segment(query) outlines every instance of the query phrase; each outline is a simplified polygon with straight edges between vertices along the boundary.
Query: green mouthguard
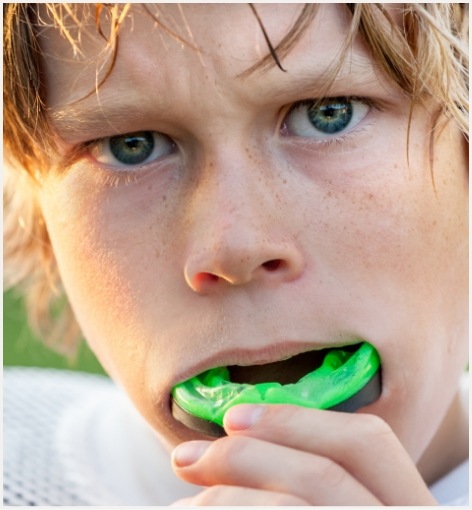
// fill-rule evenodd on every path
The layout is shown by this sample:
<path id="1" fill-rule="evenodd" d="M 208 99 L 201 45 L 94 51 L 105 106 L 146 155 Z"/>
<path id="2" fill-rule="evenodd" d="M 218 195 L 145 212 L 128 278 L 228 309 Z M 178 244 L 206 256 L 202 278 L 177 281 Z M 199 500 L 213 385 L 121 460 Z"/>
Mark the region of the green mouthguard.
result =
<path id="1" fill-rule="evenodd" d="M 174 416 L 181 421 L 186 422 L 181 417 L 183 413 L 221 427 L 225 413 L 234 405 L 246 403 L 263 404 L 290 404 L 319 409 L 333 409 L 360 392 L 379 372 L 380 358 L 374 347 L 364 341 L 355 352 L 341 348 L 327 350 L 321 366 L 300 379 L 297 383 L 282 385 L 276 382 L 252 384 L 231 383 L 229 371 L 226 367 L 214 368 L 176 385 L 172 391 Z M 380 382 L 374 391 L 380 392 Z"/>

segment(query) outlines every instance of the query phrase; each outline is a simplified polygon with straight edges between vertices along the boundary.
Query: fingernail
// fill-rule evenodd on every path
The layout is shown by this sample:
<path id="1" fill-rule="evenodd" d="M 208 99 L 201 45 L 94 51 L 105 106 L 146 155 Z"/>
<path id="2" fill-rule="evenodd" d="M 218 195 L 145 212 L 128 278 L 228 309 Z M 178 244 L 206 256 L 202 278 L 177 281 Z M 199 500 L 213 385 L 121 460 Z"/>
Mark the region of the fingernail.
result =
<path id="1" fill-rule="evenodd" d="M 189 441 L 181 444 L 175 448 L 172 454 L 172 459 L 175 466 L 180 467 L 186 467 L 191 465 L 195 463 L 203 454 L 210 445 L 212 443 L 208 441 Z"/>
<path id="2" fill-rule="evenodd" d="M 257 423 L 266 410 L 266 406 L 260 405 L 243 404 L 235 406 L 228 410 L 224 417 L 224 427 L 235 431 L 248 429 Z"/>

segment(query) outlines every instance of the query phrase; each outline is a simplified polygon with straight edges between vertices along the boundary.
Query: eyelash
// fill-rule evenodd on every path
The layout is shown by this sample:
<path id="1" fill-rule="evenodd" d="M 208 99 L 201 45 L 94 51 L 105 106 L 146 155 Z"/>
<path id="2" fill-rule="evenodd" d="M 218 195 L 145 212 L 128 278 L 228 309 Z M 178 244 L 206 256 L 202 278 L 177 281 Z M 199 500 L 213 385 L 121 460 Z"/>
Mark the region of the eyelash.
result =
<path id="1" fill-rule="evenodd" d="M 335 145 L 340 146 L 354 139 L 359 135 L 367 130 L 373 123 L 365 120 L 373 110 L 380 112 L 384 110 L 384 106 L 370 98 L 358 96 L 333 96 L 328 97 L 299 100 L 292 104 L 284 116 L 280 130 L 283 136 L 295 138 L 297 142 L 312 147 L 315 145 L 320 149 L 328 149 Z M 287 120 L 295 111 L 304 107 L 317 107 L 332 103 L 337 101 L 344 103 L 358 103 L 366 106 L 368 109 L 365 114 L 355 126 L 349 129 L 344 133 L 337 133 L 330 135 L 323 139 L 316 139 L 312 137 L 290 134 L 287 125 Z"/>
<path id="2" fill-rule="evenodd" d="M 128 170 L 124 169 L 118 171 L 96 161 L 90 154 L 91 151 L 96 145 L 110 137 L 104 137 L 83 142 L 64 154 L 60 161 L 60 167 L 65 171 L 85 158 L 89 160 L 92 166 L 98 170 L 93 173 L 96 187 L 115 188 L 125 185 L 125 186 L 136 183 L 140 175 L 145 171 L 148 164 L 136 165 Z"/>
<path id="3" fill-rule="evenodd" d="M 284 116 L 279 130 L 283 136 L 296 138 L 297 142 L 311 147 L 315 146 L 321 149 L 329 149 L 334 146 L 342 146 L 355 138 L 372 124 L 364 121 L 372 110 L 380 111 L 384 110 L 381 105 L 369 98 L 354 96 L 337 96 L 318 99 L 306 99 L 298 101 L 292 104 Z M 316 139 L 312 137 L 295 135 L 288 133 L 287 123 L 290 116 L 296 111 L 305 107 L 313 108 L 331 103 L 335 101 L 349 103 L 359 103 L 368 107 L 368 111 L 358 123 L 346 132 L 336 133 L 323 139 Z M 157 160 L 147 161 L 133 165 L 112 168 L 108 165 L 100 162 L 92 156 L 92 151 L 112 137 L 105 137 L 84 142 L 71 152 L 67 159 L 72 162 L 76 161 L 85 155 L 92 159 L 93 163 L 105 171 L 100 179 L 101 183 L 111 187 L 115 187 L 123 183 L 130 184 L 136 181 L 138 175 Z M 124 133 L 121 137 L 130 136 L 134 133 Z"/>

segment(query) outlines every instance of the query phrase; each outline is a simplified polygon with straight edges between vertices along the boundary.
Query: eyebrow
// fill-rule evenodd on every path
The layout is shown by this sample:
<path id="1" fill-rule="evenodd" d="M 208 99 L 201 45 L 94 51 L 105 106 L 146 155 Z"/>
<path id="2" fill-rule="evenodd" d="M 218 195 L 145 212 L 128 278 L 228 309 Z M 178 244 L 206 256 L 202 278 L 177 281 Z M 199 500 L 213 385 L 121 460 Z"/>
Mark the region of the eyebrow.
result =
<path id="1" fill-rule="evenodd" d="M 114 94 L 108 92 L 98 103 L 91 101 L 88 97 L 96 97 L 95 93 L 75 102 L 56 109 L 49 109 L 48 117 L 56 133 L 67 142 L 71 140 L 80 139 L 88 140 L 93 138 L 123 134 L 121 125 L 131 119 L 140 119 L 144 114 L 149 113 L 149 107 L 144 111 L 139 107 L 140 101 L 124 98 L 114 99 Z M 152 108 L 153 116 L 164 115 L 167 110 L 162 104 L 154 102 Z"/>
<path id="2" fill-rule="evenodd" d="M 84 102 L 73 105 L 69 105 L 57 110 L 49 110 L 48 116 L 55 130 L 67 141 L 68 137 L 86 137 L 93 133 L 104 129 L 104 125 L 108 125 L 111 130 L 115 129 L 114 127 L 125 115 L 129 115 L 129 107 L 123 104 L 114 104 L 101 108 Z"/>
<path id="3" fill-rule="evenodd" d="M 365 86 L 369 84 L 374 80 L 379 80 L 379 76 L 375 72 L 375 66 L 369 59 L 361 56 L 356 56 L 346 60 L 338 67 L 330 65 L 324 67 L 315 73 L 309 70 L 302 69 L 297 75 L 291 86 L 292 90 L 307 89 L 313 91 L 316 95 L 328 93 L 338 87 L 355 86 Z M 284 75 L 280 80 L 284 83 L 287 79 Z"/>
<path id="4" fill-rule="evenodd" d="M 86 140 L 93 138 L 123 134 L 121 125 L 130 120 L 141 120 L 144 114 L 150 118 L 150 107 L 143 111 L 139 105 L 143 103 L 129 96 L 125 98 L 114 98 L 114 93 L 110 92 L 103 95 L 98 102 L 88 99 L 97 95 L 89 95 L 75 102 L 56 109 L 52 109 L 48 112 L 48 116 L 57 134 L 66 141 L 80 138 Z M 282 73 L 278 68 L 261 70 L 262 74 L 273 73 L 280 73 L 276 89 L 270 81 L 270 94 L 271 102 L 282 101 L 288 97 L 300 96 L 300 99 L 320 98 L 329 94 L 337 95 L 336 91 L 346 87 L 346 82 L 350 88 L 365 88 L 372 85 L 373 81 L 377 83 L 382 80 L 375 71 L 375 64 L 367 58 L 359 55 L 353 55 L 343 62 L 333 79 L 328 80 L 333 66 L 324 66 L 317 70 L 303 68 L 295 72 Z M 154 101 L 152 107 L 152 117 L 167 118 L 171 109 L 164 101 Z M 249 86 L 255 96 L 267 97 L 267 84 L 262 84 L 260 92 Z M 257 78 L 237 76 L 235 80 L 241 83 L 248 82 Z"/>
<path id="5" fill-rule="evenodd" d="M 300 69 L 295 70 L 288 67 L 288 72 L 284 73 L 277 68 L 260 70 L 260 73 L 279 73 L 275 85 L 271 82 L 270 94 L 271 100 L 280 101 L 288 97 L 298 97 L 298 99 L 320 99 L 324 97 L 365 95 L 370 96 L 373 85 L 391 88 L 391 82 L 382 72 L 377 64 L 367 57 L 357 53 L 352 53 L 347 55 L 339 65 L 334 65 L 334 61 L 317 63 L 316 69 L 303 64 Z M 254 85 L 254 95 L 262 94 L 266 98 L 267 89 L 258 91 L 258 86 Z M 250 77 L 242 76 L 237 77 L 243 81 L 250 80 Z M 352 89 L 351 94 L 348 89 Z"/>

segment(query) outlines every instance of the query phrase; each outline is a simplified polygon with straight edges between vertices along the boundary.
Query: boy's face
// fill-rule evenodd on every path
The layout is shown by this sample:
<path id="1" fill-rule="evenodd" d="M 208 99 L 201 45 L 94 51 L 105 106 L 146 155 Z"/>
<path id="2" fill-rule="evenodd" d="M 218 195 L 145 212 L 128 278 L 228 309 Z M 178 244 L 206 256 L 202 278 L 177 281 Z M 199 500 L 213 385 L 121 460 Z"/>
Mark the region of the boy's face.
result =
<path id="1" fill-rule="evenodd" d="M 327 111 L 313 106 L 308 100 L 320 97 L 324 71 L 337 59 L 349 22 L 342 7 L 323 3 L 313 22 L 281 62 L 287 73 L 275 67 L 240 76 L 267 53 L 267 44 L 248 5 L 188 5 L 163 5 L 158 19 L 195 47 L 184 44 L 160 26 L 136 4 L 121 30 L 115 68 L 96 93 L 92 93 L 104 43 L 100 36 L 82 33 L 81 56 L 74 61 L 69 41 L 53 28 L 43 32 L 40 40 L 46 55 L 46 91 L 53 124 L 65 153 L 96 139 L 141 131 L 139 142 L 120 137 L 80 152 L 69 167 L 46 175 L 40 194 L 41 205 L 65 287 L 87 340 L 111 376 L 123 386 L 147 420 L 170 443 L 196 436 L 172 419 L 168 402 L 173 385 L 214 366 L 251 365 L 276 361 L 310 350 L 367 341 L 377 347 L 382 360 L 382 396 L 365 410 L 382 416 L 392 427 L 414 459 L 419 458 L 447 410 L 467 358 L 467 174 L 462 135 L 450 124 L 436 135 L 433 153 L 429 145 L 434 106 L 416 107 L 411 122 L 408 165 L 407 144 L 409 101 L 369 60 L 369 50 L 358 40 L 326 97 L 339 98 Z M 258 10 L 274 46 L 280 42 L 300 12 L 300 5 L 259 5 Z M 136 161 L 149 154 L 144 163 L 128 164 Z"/>

